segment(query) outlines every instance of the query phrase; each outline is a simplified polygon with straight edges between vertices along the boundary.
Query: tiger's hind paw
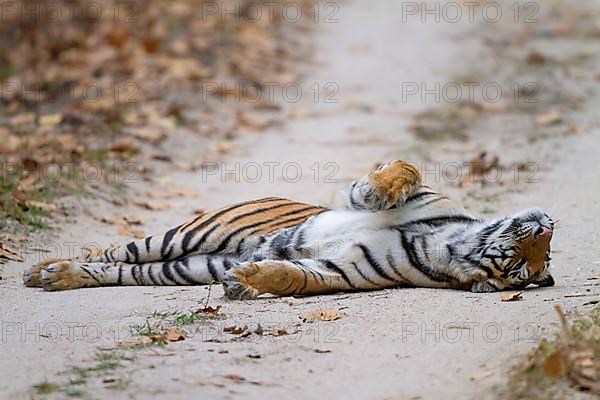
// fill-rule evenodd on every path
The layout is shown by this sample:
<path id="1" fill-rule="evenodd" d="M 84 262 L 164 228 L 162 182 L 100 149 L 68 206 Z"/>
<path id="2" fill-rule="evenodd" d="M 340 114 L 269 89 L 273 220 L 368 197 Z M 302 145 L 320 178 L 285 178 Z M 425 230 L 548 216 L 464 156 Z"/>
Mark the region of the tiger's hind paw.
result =
<path id="1" fill-rule="evenodd" d="M 399 160 L 395 160 L 372 173 L 368 177 L 368 183 L 369 189 L 364 197 L 367 204 L 374 209 L 388 209 L 393 207 L 402 205 L 413 191 L 421 184 L 421 177 L 419 171 L 412 165 Z"/>
<path id="2" fill-rule="evenodd" d="M 83 263 L 75 261 L 60 261 L 51 264 L 41 270 L 40 277 L 41 285 L 45 291 L 50 291 L 67 290 L 88 287 L 94 287 L 101 286 L 101 282 L 99 278 L 98 273 L 101 269 L 102 264 L 98 263 Z"/>
<path id="3" fill-rule="evenodd" d="M 23 273 L 23 282 L 25 286 L 30 287 L 42 287 L 41 277 L 41 273 L 43 269 L 47 268 L 51 264 L 56 263 L 65 260 L 57 259 L 49 259 L 29 267 L 27 267 Z"/>

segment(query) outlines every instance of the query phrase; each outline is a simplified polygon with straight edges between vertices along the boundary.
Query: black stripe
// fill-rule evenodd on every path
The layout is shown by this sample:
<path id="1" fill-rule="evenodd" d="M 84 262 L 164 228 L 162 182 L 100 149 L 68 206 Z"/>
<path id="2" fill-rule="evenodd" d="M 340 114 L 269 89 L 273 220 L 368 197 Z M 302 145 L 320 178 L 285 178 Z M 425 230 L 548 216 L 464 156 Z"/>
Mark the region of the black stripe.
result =
<path id="1" fill-rule="evenodd" d="M 212 262 L 212 260 L 210 256 L 207 256 L 207 262 L 208 270 L 210 274 L 213 279 L 213 281 L 217 282 L 220 280 L 216 269 Z"/>
<path id="2" fill-rule="evenodd" d="M 136 268 L 141 268 L 139 264 L 135 264 L 130 270 L 132 277 L 135 281 L 138 286 L 141 285 L 141 282 L 138 277 L 136 273 Z"/>
<path id="3" fill-rule="evenodd" d="M 236 254 L 240 255 L 242 252 L 242 250 L 243 244 L 246 239 L 247 238 L 242 238 L 239 242 L 236 248 Z"/>
<path id="4" fill-rule="evenodd" d="M 241 203 L 231 206 L 220 211 L 216 212 L 207 219 L 193 228 L 185 234 L 182 244 L 182 248 L 185 253 L 187 246 L 197 232 L 201 230 L 210 224 L 215 221 L 221 216 L 229 212 L 252 203 L 263 203 L 278 200 L 282 200 L 278 198 L 266 198 L 264 199 L 258 200 Z M 183 226 L 182 231 L 186 229 L 194 223 L 204 217 L 205 215 L 199 217 L 195 220 L 190 223 Z"/>
<path id="5" fill-rule="evenodd" d="M 489 280 L 485 282 L 487 283 L 487 284 L 493 288 L 498 291 L 499 289 L 500 291 L 499 287 L 498 287 L 494 284 L 489 281 Z"/>
<path id="6" fill-rule="evenodd" d="M 412 266 L 417 269 L 425 275 L 430 279 L 437 282 L 449 282 L 457 279 L 451 277 L 444 273 L 438 272 L 434 270 L 430 267 L 422 263 L 416 253 L 416 250 L 414 246 L 406 237 L 402 231 L 400 231 L 401 242 L 404 249 L 408 256 L 409 261 Z"/>
<path id="7" fill-rule="evenodd" d="M 288 206 L 295 206 L 302 205 L 302 203 L 297 203 L 286 201 L 285 203 L 279 204 L 273 206 L 262 208 L 238 215 L 226 222 L 229 224 L 237 221 L 248 216 L 256 215 L 271 210 Z M 314 206 L 309 206 L 304 208 L 305 209 L 319 208 Z"/>
<path id="8" fill-rule="evenodd" d="M 178 284 L 178 283 L 170 269 L 170 262 L 164 262 L 162 266 L 162 270 L 164 277 L 173 282 L 176 284 Z"/>
<path id="9" fill-rule="evenodd" d="M 390 281 L 395 282 L 396 280 L 389 276 L 385 271 L 379 264 L 370 251 L 364 244 L 357 244 L 363 253 L 364 257 L 369 264 L 378 275 L 383 278 Z"/>
<path id="10" fill-rule="evenodd" d="M 480 222 L 480 220 L 468 216 L 462 215 L 451 215 L 447 216 L 442 216 L 420 219 L 401 224 L 392 227 L 395 229 L 400 229 L 410 227 L 414 225 L 421 224 L 435 226 L 439 226 L 447 224 L 456 223 L 473 223 Z"/>
<path id="11" fill-rule="evenodd" d="M 202 235 L 198 241 L 192 248 L 188 250 L 184 250 L 184 254 L 188 254 L 193 253 L 199 250 L 201 246 L 205 243 L 209 235 L 213 232 L 218 228 L 220 227 L 220 224 L 216 224 Z M 187 242 L 188 236 L 186 235 L 183 240 L 182 245 L 182 249 L 186 249 L 189 244 L 189 242 Z"/>
<path id="12" fill-rule="evenodd" d="M 122 266 L 121 263 L 118 267 L 118 276 L 117 283 L 118 285 L 122 285 Z"/>
<path id="13" fill-rule="evenodd" d="M 235 267 L 234 263 L 225 258 L 223 260 L 223 266 L 225 270 L 226 271 L 227 271 Z"/>
<path id="14" fill-rule="evenodd" d="M 346 274 L 341 268 L 331 261 L 327 260 L 319 260 L 320 262 L 325 264 L 325 267 L 336 272 L 337 273 L 346 281 L 351 288 L 355 288 L 349 278 Z"/>
<path id="15" fill-rule="evenodd" d="M 150 251 L 150 244 L 152 237 L 153 236 L 149 236 L 145 238 L 145 245 L 146 251 L 149 255 Z"/>
<path id="16" fill-rule="evenodd" d="M 78 267 L 85 272 L 87 274 L 95 281 L 101 286 L 101 282 L 86 268 L 82 266 Z"/>
<path id="17" fill-rule="evenodd" d="M 303 269 L 301 269 L 301 270 L 303 274 L 304 280 L 303 284 L 298 293 L 303 293 L 308 283 L 308 278 L 305 270 Z"/>
<path id="18" fill-rule="evenodd" d="M 386 255 L 386 260 L 391 269 L 393 270 L 395 274 L 399 276 L 403 282 L 404 283 L 411 286 L 416 286 L 397 269 L 395 260 L 391 254 Z"/>
<path id="19" fill-rule="evenodd" d="M 134 259 L 134 263 L 140 262 L 139 261 L 139 254 L 137 246 L 134 242 L 130 242 L 126 247 L 129 252 L 133 254 Z"/>
<path id="20" fill-rule="evenodd" d="M 172 240 L 175 235 L 180 227 L 181 226 L 178 226 L 166 232 L 163 238 L 161 249 L 161 252 L 162 260 L 169 260 L 174 246 L 172 247 L 167 251 L 167 249 L 171 243 Z"/>
<path id="21" fill-rule="evenodd" d="M 189 267 L 188 260 L 189 259 L 185 258 L 184 259 L 176 260 L 173 265 L 175 272 L 177 272 L 182 279 L 188 283 L 195 285 L 199 285 L 203 283 L 199 281 L 190 276 L 189 271 Z M 181 264 L 183 264 L 187 269 L 182 268 Z"/>
<path id="22" fill-rule="evenodd" d="M 427 201 L 416 206 L 415 209 L 422 208 L 433 203 L 443 200 L 449 200 L 449 198 L 445 196 L 440 196 L 440 197 Z"/>
<path id="23" fill-rule="evenodd" d="M 154 264 L 148 264 L 147 269 L 148 276 L 150 280 L 154 285 L 159 286 L 159 284 L 156 280 L 154 275 L 152 271 L 152 266 L 153 268 Z"/>
<path id="24" fill-rule="evenodd" d="M 408 203 L 423 197 L 431 195 L 436 195 L 439 193 L 433 192 L 419 192 L 410 196 L 406 199 L 405 203 Z"/>
<path id="25" fill-rule="evenodd" d="M 219 246 L 214 250 L 209 252 L 209 254 L 219 253 L 225 249 L 233 237 L 241 232 L 251 228 L 261 227 L 253 231 L 245 237 L 248 237 L 257 232 L 264 226 L 268 225 L 273 222 L 278 221 L 281 217 L 286 216 L 297 214 L 302 212 L 304 210 L 295 210 L 290 212 L 282 214 L 278 216 L 252 224 L 241 227 L 232 232 L 224 238 Z M 311 216 L 302 216 L 297 218 L 281 221 L 282 224 L 292 222 L 298 220 L 309 218 Z"/>
<path id="26" fill-rule="evenodd" d="M 363 279 L 375 286 L 379 286 L 378 284 L 374 282 L 370 279 L 363 273 L 355 262 L 352 262 L 351 264 Z"/>

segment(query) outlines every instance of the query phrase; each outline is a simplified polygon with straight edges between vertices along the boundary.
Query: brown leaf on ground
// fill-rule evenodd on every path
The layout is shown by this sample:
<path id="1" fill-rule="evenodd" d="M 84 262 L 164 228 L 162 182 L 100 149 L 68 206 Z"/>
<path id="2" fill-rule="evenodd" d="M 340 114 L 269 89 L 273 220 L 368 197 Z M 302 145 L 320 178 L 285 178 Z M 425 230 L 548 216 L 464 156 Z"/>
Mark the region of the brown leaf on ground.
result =
<path id="1" fill-rule="evenodd" d="M 503 294 L 501 297 L 501 301 L 506 302 L 519 301 L 523 299 L 522 295 L 523 293 L 524 292 L 520 291 L 519 292 Z"/>
<path id="2" fill-rule="evenodd" d="M 587 278 L 587 280 L 595 280 L 600 279 L 600 274 L 596 274 L 594 275 L 593 275 Z"/>
<path id="3" fill-rule="evenodd" d="M 154 342 L 153 341 L 151 337 L 145 336 L 141 336 L 136 338 L 128 340 L 123 341 L 118 345 L 121 347 L 127 348 L 134 347 L 145 346 L 150 344 Z"/>
<path id="4" fill-rule="evenodd" d="M 127 153 L 133 155 L 138 154 L 140 150 L 139 147 L 134 144 L 131 140 L 127 139 L 122 139 L 113 144 L 110 148 L 111 151 L 118 153 Z"/>
<path id="5" fill-rule="evenodd" d="M 170 342 L 180 341 L 185 340 L 185 336 L 181 330 L 179 328 L 175 327 L 169 327 L 166 329 L 165 336 L 166 340 Z"/>
<path id="6" fill-rule="evenodd" d="M 235 326 L 226 327 L 224 328 L 224 332 L 227 333 L 239 335 L 242 334 L 248 330 L 248 326 L 244 325 L 245 326 L 237 326 L 233 325 Z"/>
<path id="7" fill-rule="evenodd" d="M 527 59 L 526 60 L 528 64 L 535 64 L 533 65 L 541 64 L 545 63 L 547 61 L 547 57 L 539 51 L 533 50 L 527 55 Z"/>
<path id="8" fill-rule="evenodd" d="M 469 183 L 482 181 L 484 183 L 489 181 L 483 178 L 489 174 L 492 177 L 496 176 L 496 171 L 503 169 L 500 164 L 498 155 L 491 155 L 484 151 L 477 156 L 468 161 L 469 170 L 469 174 L 466 174 L 460 182 L 459 187 L 464 187 Z"/>
<path id="9" fill-rule="evenodd" d="M 170 208 L 170 207 L 167 203 L 152 201 L 143 201 L 135 200 L 137 201 L 132 201 L 133 204 L 139 207 L 144 208 L 148 210 L 155 211 L 160 211 L 165 210 Z"/>
<path id="10" fill-rule="evenodd" d="M 574 125 L 572 125 L 567 128 L 566 133 L 572 135 L 578 135 L 583 133 L 584 131 L 584 129 L 582 127 Z"/>
<path id="11" fill-rule="evenodd" d="M 236 115 L 238 123 L 242 126 L 258 130 L 263 130 L 275 124 L 277 122 L 273 118 L 268 116 L 261 113 L 256 113 L 244 111 L 237 111 Z"/>
<path id="12" fill-rule="evenodd" d="M 0 259 L 3 258 L 13 261 L 21 262 L 23 261 L 23 257 L 15 250 L 7 245 L 0 242 Z"/>
<path id="13" fill-rule="evenodd" d="M 117 230 L 117 234 L 121 236 L 129 236 L 131 233 L 131 228 L 127 225 L 120 225 Z"/>
<path id="14" fill-rule="evenodd" d="M 39 124 L 42 126 L 52 126 L 57 125 L 61 123 L 64 117 L 60 114 L 48 114 L 46 115 L 41 115 L 38 120 Z"/>
<path id="15" fill-rule="evenodd" d="M 41 201 L 27 200 L 26 203 L 27 207 L 34 208 L 35 208 L 49 212 L 54 212 L 57 210 L 57 206 L 53 204 L 42 202 Z"/>
<path id="16" fill-rule="evenodd" d="M 140 230 L 133 230 L 131 233 L 134 238 L 139 239 L 145 238 L 146 236 L 144 232 Z"/>
<path id="17" fill-rule="evenodd" d="M 224 375 L 224 378 L 232 382 L 237 383 L 245 382 L 246 380 L 247 379 L 239 375 L 233 374 L 227 374 L 229 375 Z"/>
<path id="18" fill-rule="evenodd" d="M 307 323 L 311 323 L 317 321 L 333 321 L 342 318 L 345 314 L 341 312 L 334 310 L 317 310 L 315 311 L 307 312 L 300 315 L 301 321 Z"/>
<path id="19" fill-rule="evenodd" d="M 538 127 L 546 127 L 557 124 L 562 122 L 562 119 L 557 110 L 552 110 L 547 112 L 536 117 L 535 122 Z"/>
<path id="20" fill-rule="evenodd" d="M 286 329 L 284 328 L 274 328 L 272 332 L 272 336 L 279 337 L 277 336 L 281 336 L 288 335 L 288 333 Z"/>
<path id="21" fill-rule="evenodd" d="M 214 308 L 210 306 L 209 306 L 202 308 L 196 310 L 195 313 L 199 315 L 202 315 L 209 316 L 216 319 L 219 319 L 223 316 L 220 314 L 221 306 L 219 305 L 215 307 Z"/>
<path id="22" fill-rule="evenodd" d="M 493 371 L 485 371 L 469 376 L 468 379 L 472 381 L 478 381 L 486 378 L 492 375 L 493 373 Z"/>
<path id="23" fill-rule="evenodd" d="M 149 197 L 160 199 L 165 199 L 176 198 L 180 197 L 191 198 L 198 197 L 199 193 L 190 189 L 173 187 L 168 188 L 170 189 L 164 190 L 157 190 L 151 191 L 147 193 Z"/>

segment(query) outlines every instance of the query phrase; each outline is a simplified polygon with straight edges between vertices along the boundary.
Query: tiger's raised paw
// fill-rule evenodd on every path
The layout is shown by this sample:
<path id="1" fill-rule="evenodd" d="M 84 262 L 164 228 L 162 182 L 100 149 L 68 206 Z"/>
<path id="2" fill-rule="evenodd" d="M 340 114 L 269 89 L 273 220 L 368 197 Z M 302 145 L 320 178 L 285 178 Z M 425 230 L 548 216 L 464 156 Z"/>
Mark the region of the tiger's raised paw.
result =
<path id="1" fill-rule="evenodd" d="M 77 261 L 60 261 L 51 264 L 41 270 L 40 275 L 40 282 L 44 290 L 49 291 L 67 290 L 88 287 L 94 287 L 101 286 L 101 281 L 97 275 L 102 265 L 99 263 L 84 263 Z"/>
<path id="2" fill-rule="evenodd" d="M 413 191 L 417 189 L 421 184 L 421 176 L 418 170 L 412 165 L 399 160 L 395 160 L 378 168 L 378 169 L 356 183 L 356 189 L 358 189 L 368 208 L 382 210 L 402 205 L 407 199 Z"/>

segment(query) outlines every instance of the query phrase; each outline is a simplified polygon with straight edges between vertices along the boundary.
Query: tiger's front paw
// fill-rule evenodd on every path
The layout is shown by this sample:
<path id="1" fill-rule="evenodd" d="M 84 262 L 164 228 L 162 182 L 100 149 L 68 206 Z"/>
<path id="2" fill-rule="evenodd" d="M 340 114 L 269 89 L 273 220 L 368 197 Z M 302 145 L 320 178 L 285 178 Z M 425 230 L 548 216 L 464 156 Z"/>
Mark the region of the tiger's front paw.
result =
<path id="1" fill-rule="evenodd" d="M 258 272 L 258 266 L 255 264 L 249 264 L 246 266 L 232 269 L 228 272 L 223 281 L 224 290 L 227 297 L 233 300 L 252 300 L 257 298 L 260 293 L 257 289 L 253 287 L 250 281 L 250 277 Z"/>
<path id="2" fill-rule="evenodd" d="M 421 185 L 421 177 L 419 172 L 413 165 L 397 160 L 389 163 L 383 166 L 368 176 L 368 188 L 364 197 L 367 204 L 374 209 L 388 209 L 397 206 L 402 205 L 413 191 Z"/>
<path id="3" fill-rule="evenodd" d="M 499 290 L 501 290 L 487 282 L 475 282 L 472 284 L 471 291 L 474 293 L 484 293 L 495 292 Z"/>
<path id="4" fill-rule="evenodd" d="M 41 285 L 45 291 L 50 291 L 67 290 L 88 287 L 94 287 L 101 286 L 101 279 L 100 275 L 102 270 L 100 263 L 84 263 L 76 261 L 60 261 L 51 264 L 41 270 L 40 277 Z"/>

